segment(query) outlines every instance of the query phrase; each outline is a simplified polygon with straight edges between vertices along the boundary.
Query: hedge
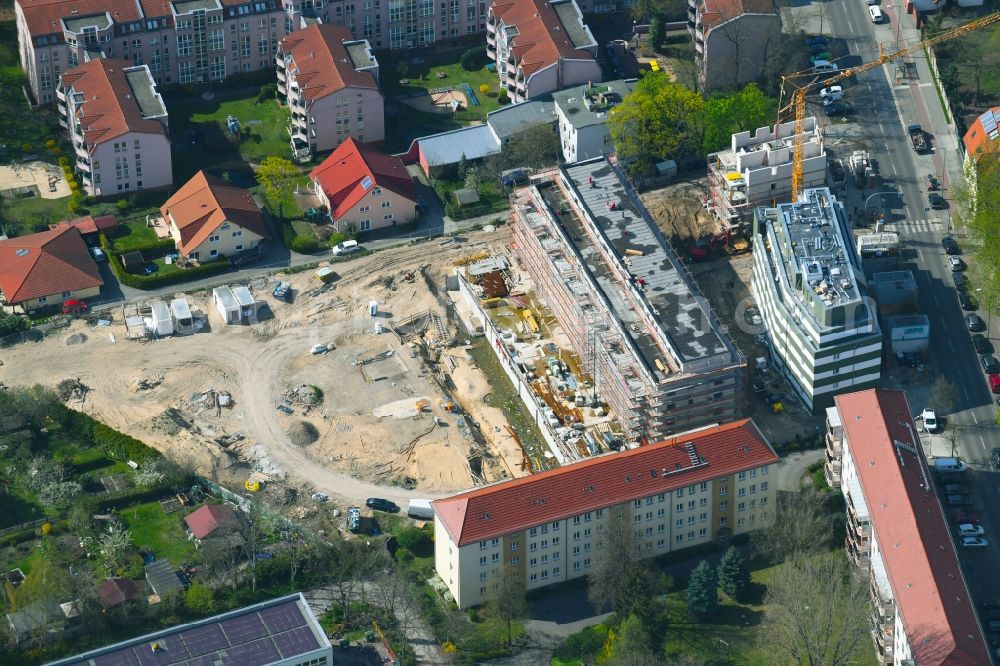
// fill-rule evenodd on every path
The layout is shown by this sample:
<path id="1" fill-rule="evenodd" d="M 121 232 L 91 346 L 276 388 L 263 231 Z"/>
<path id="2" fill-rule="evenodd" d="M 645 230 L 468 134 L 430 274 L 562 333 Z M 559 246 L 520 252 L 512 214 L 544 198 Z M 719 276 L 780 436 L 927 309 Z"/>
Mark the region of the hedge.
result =
<path id="1" fill-rule="evenodd" d="M 108 248 L 111 252 L 121 254 L 126 252 L 137 251 L 141 252 L 146 259 L 153 259 L 162 257 L 176 251 L 176 246 L 174 240 L 169 238 L 130 247 L 126 250 L 119 250 L 113 247 Z"/>
<path id="2" fill-rule="evenodd" d="M 149 290 L 220 274 L 229 270 L 229 263 L 222 254 L 214 261 L 195 267 L 167 274 L 139 275 L 128 273 L 124 270 L 120 260 L 120 254 L 115 253 L 108 255 L 112 270 L 121 284 L 138 289 Z"/>
<path id="3" fill-rule="evenodd" d="M 94 443 L 104 451 L 110 458 L 122 461 L 130 460 L 140 463 L 153 458 L 160 458 L 159 453 L 139 440 L 118 431 L 102 423 L 94 421 L 91 430 Z"/>

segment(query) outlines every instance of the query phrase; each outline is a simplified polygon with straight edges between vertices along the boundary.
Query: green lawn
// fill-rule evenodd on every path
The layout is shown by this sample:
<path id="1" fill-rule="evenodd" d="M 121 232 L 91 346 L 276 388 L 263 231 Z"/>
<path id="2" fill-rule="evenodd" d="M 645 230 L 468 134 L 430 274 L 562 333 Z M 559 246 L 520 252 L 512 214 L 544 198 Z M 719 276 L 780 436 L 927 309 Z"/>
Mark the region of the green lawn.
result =
<path id="1" fill-rule="evenodd" d="M 191 557 L 195 551 L 194 543 L 187 540 L 183 524 L 184 511 L 179 511 L 169 514 L 165 514 L 158 500 L 122 509 L 119 513 L 131 532 L 133 541 L 136 547 L 141 549 L 148 548 L 154 552 L 157 558 L 168 559 L 173 566 L 178 566 Z"/>
<path id="2" fill-rule="evenodd" d="M 498 101 L 499 79 L 497 73 L 488 71 L 485 66 L 475 71 L 464 70 L 456 59 L 454 62 L 445 62 L 438 64 L 423 64 L 417 67 L 408 64 L 405 78 L 399 75 L 397 61 L 390 62 L 391 68 L 383 70 L 382 81 L 387 97 L 407 96 L 414 93 L 454 86 L 459 91 L 469 96 L 463 84 L 468 84 L 480 104 L 474 106 L 470 103 L 467 108 L 455 115 L 456 119 L 462 121 L 483 120 L 488 112 L 501 108 Z M 485 84 L 490 88 L 488 93 L 479 92 L 481 84 Z"/>
<path id="3" fill-rule="evenodd" d="M 172 154 L 175 183 L 183 183 L 200 169 L 220 170 L 243 167 L 250 162 L 259 163 L 265 156 L 274 155 L 290 158 L 289 138 L 287 133 L 288 113 L 274 98 L 257 103 L 259 86 L 232 89 L 218 88 L 211 99 L 206 100 L 199 95 L 175 93 L 165 98 L 170 119 L 172 142 Z M 230 133 L 226 124 L 229 115 L 239 120 L 244 136 L 242 140 Z"/>
<path id="4" fill-rule="evenodd" d="M 138 247 L 146 246 L 157 241 L 158 239 L 155 232 L 152 227 L 147 227 L 144 222 L 132 222 L 121 225 L 113 236 L 108 238 L 111 249 L 120 252 L 125 252 Z"/>

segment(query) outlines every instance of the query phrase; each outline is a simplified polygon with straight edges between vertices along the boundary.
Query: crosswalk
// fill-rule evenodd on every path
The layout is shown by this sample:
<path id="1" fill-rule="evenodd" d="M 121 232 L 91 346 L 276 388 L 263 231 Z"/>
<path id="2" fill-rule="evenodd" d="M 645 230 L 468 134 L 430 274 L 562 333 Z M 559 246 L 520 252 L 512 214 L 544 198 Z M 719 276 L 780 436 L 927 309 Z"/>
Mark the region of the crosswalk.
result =
<path id="1" fill-rule="evenodd" d="M 936 233 L 942 233 L 946 231 L 947 223 L 945 219 L 934 218 L 932 219 L 905 220 L 889 223 L 885 225 L 885 230 L 903 234 Z"/>

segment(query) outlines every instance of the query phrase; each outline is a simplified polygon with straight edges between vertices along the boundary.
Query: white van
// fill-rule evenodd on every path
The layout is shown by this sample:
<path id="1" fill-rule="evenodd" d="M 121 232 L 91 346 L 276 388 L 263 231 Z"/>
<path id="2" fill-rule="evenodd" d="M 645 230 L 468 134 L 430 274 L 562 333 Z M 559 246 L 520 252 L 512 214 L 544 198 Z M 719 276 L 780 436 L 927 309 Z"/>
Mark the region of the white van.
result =
<path id="1" fill-rule="evenodd" d="M 834 73 L 840 71 L 837 65 L 829 61 L 823 60 L 818 60 L 813 63 L 811 72 L 815 74 L 826 73 Z"/>
<path id="2" fill-rule="evenodd" d="M 869 6 L 869 10 L 872 22 L 876 24 L 882 23 L 884 19 L 884 16 L 881 10 L 878 6 Z"/>
<path id="3" fill-rule="evenodd" d="M 964 473 L 967 468 L 966 464 L 956 458 L 937 458 L 933 460 L 933 467 L 936 472 L 941 473 Z"/>
<path id="4" fill-rule="evenodd" d="M 332 248 L 332 254 L 335 256 L 344 256 L 358 252 L 362 249 L 361 248 L 356 240 L 347 240 L 338 244 Z"/>
<path id="5" fill-rule="evenodd" d="M 411 499 L 408 504 L 407 513 L 409 517 L 420 520 L 434 520 L 434 512 L 429 500 L 423 499 Z"/>

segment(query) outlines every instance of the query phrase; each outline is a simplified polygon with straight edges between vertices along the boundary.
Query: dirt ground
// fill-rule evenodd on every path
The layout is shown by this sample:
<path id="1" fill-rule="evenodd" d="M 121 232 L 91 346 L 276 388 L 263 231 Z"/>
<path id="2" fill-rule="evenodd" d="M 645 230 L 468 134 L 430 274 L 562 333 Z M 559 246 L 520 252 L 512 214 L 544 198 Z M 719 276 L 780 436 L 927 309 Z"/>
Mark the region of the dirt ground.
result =
<path id="1" fill-rule="evenodd" d="M 480 397 L 490 390 L 485 378 L 459 346 L 446 350 L 439 365 L 427 363 L 419 352 L 419 331 L 434 349 L 439 337 L 463 336 L 451 322 L 442 297 L 430 285 L 442 288 L 452 260 L 488 247 L 499 252 L 510 239 L 506 226 L 495 232 L 469 234 L 465 242 L 442 247 L 428 243 L 388 250 L 333 266 L 338 278 L 325 292 L 315 293 L 321 285 L 311 271 L 279 278 L 293 283 L 293 303 L 277 303 L 270 294 L 274 279 L 254 293 L 274 314 L 251 326 L 226 326 L 212 304 L 210 292 L 185 293 L 196 316 L 207 315 L 207 325 L 199 332 L 146 342 L 126 340 L 121 309 L 115 310 L 111 326 L 92 326 L 82 320 L 39 343 L 28 343 L 0 351 L 0 381 L 8 385 L 54 384 L 73 377 L 90 389 L 83 401 L 70 405 L 146 442 L 176 460 L 221 481 L 241 483 L 252 468 L 292 484 L 350 500 L 380 495 L 403 503 L 408 497 L 432 497 L 473 486 L 466 458 L 475 445 L 466 424 L 479 423 L 494 459 L 493 446 L 508 460 L 516 460 L 499 411 L 483 405 Z M 446 393 L 436 379 L 435 367 L 453 374 L 466 415 L 445 410 Z M 506 475 L 495 460 L 487 468 L 487 480 Z M 231 396 L 231 405 L 218 407 L 212 391 Z M 333 350 L 323 355 L 309 354 L 314 344 L 327 344 Z M 369 317 L 369 301 L 378 300 L 379 317 Z M 375 333 L 376 322 L 401 334 Z M 404 325 L 412 318 L 423 325 Z"/>
<path id="2" fill-rule="evenodd" d="M 47 199 L 56 199 L 65 197 L 70 195 L 70 188 L 59 168 L 40 161 L 18 164 L 13 168 L 9 165 L 0 165 L 0 192 L 26 186 L 36 186 L 39 197 Z M 54 186 L 54 190 L 50 191 L 50 179 Z"/>
<path id="3" fill-rule="evenodd" d="M 719 232 L 717 220 L 701 205 L 700 197 L 708 192 L 704 180 L 679 182 L 660 189 L 648 191 L 640 195 L 643 203 L 667 238 L 674 244 L 677 236 L 683 242 L 697 239 L 707 233 L 715 233 Z"/>
<path id="4" fill-rule="evenodd" d="M 450 105 L 453 100 L 459 102 L 462 108 L 468 108 L 468 101 L 465 94 L 456 90 L 451 91 L 429 94 L 403 100 L 404 103 L 420 111 L 435 113 L 452 113 Z"/>

